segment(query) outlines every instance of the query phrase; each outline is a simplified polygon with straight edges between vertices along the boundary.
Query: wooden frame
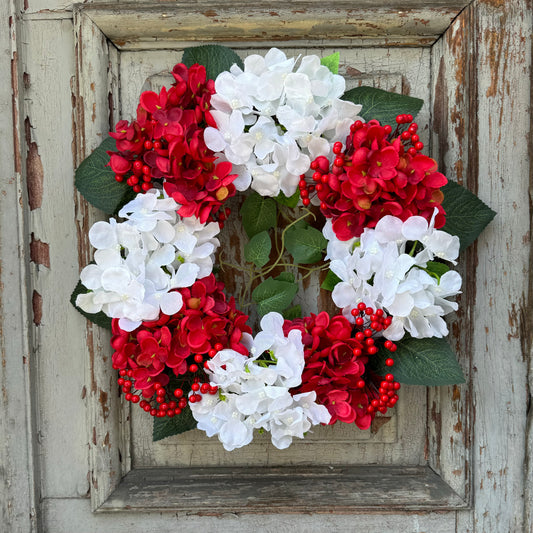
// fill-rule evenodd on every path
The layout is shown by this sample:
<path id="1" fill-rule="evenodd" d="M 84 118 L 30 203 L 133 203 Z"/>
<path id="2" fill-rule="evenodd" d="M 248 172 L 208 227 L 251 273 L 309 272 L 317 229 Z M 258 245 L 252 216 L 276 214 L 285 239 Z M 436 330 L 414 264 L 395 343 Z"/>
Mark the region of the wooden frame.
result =
<path id="1" fill-rule="evenodd" d="M 282 473 L 279 468 L 233 469 L 226 467 L 205 470 L 217 482 L 212 492 L 219 504 L 207 504 L 216 513 L 230 508 L 236 512 L 321 512 L 358 512 L 388 507 L 406 510 L 448 510 L 468 507 L 471 500 L 466 439 L 453 445 L 440 476 L 432 473 L 439 470 L 442 442 L 452 437 L 453 419 L 458 411 L 468 420 L 468 404 L 457 388 L 430 390 L 431 424 L 427 446 L 428 466 L 412 467 L 354 467 L 334 469 L 328 473 L 322 469 L 290 468 L 290 475 Z M 209 40 L 237 42 L 241 34 L 238 23 L 242 18 L 232 3 L 231 8 L 215 7 L 206 15 L 207 4 L 199 1 L 191 11 L 190 4 L 133 5 L 108 6 L 99 4 L 76 6 L 75 13 L 77 46 L 78 120 L 78 163 L 95 147 L 113 124 L 116 104 L 112 96 L 117 83 L 120 50 L 179 46 L 181 40 Z M 202 483 L 195 483 L 202 475 L 198 469 L 182 469 L 178 476 L 175 469 L 138 469 L 131 471 L 128 434 L 120 431 L 118 415 L 128 411 L 118 407 L 110 362 L 104 363 L 95 346 L 106 346 L 106 337 L 92 325 L 88 325 L 91 385 L 88 400 L 89 425 L 92 429 L 90 455 L 92 477 L 91 498 L 94 511 L 117 511 L 122 509 L 181 511 L 194 514 L 204 512 L 198 502 L 206 502 Z M 337 46 L 350 46 L 362 39 L 365 45 L 431 45 L 459 12 L 466 2 L 446 3 L 434 2 L 421 10 L 430 18 L 429 33 L 420 32 L 421 7 L 411 6 L 407 24 L 397 24 L 398 6 L 371 8 L 364 2 L 356 11 L 341 3 L 327 15 L 334 28 L 327 26 L 321 34 L 317 22 L 325 17 L 325 11 L 314 3 L 300 2 L 305 16 L 292 4 L 290 10 L 279 5 L 270 6 L 268 10 L 256 8 L 249 11 L 245 32 L 247 40 L 275 39 L 284 42 L 333 32 Z M 297 505 L 294 500 L 295 488 L 302 478 L 313 481 L 317 498 Z M 248 480 L 254 478 L 252 492 L 245 500 L 234 475 L 238 471 Z M 401 475 L 409 487 L 406 498 L 400 499 L 390 488 Z M 340 506 L 333 501 L 329 488 L 333 482 L 339 487 L 346 487 L 346 496 Z M 274 489 L 278 502 L 263 508 L 257 494 Z M 92 222 L 95 215 L 82 200 L 77 201 L 84 218 Z M 80 231 L 81 256 L 85 259 L 90 248 L 86 236 Z M 190 483 L 191 498 L 185 499 L 171 496 L 182 493 L 179 488 Z M 470 332 L 463 327 L 456 339 L 459 347 Z M 463 112 L 468 113 L 468 102 L 458 102 Z M 215 18 L 216 24 L 208 25 L 202 17 Z M 180 30 L 180 41 L 168 37 Z M 374 22 L 378 23 L 375 30 L 368 31 Z M 158 504 L 163 493 L 166 504 Z M 436 100 L 433 104 L 436 110 L 441 103 Z M 266 489 L 261 479 L 269 479 Z M 150 498 L 149 493 L 158 494 L 158 498 Z M 463 356 L 463 363 L 468 366 L 468 358 Z M 120 25 L 115 23 L 120 12 Z M 107 400 L 104 408 L 101 397 Z"/>
<path id="2" fill-rule="evenodd" d="M 87 533 L 122 533 L 125 528 L 235 531 L 284 530 L 302 531 L 359 529 L 433 532 L 532 531 L 533 525 L 533 410 L 529 408 L 533 386 L 532 362 L 531 208 L 528 201 L 531 178 L 531 39 L 533 15 L 532 0 L 475 0 L 467 2 L 425 0 L 336 2 L 337 11 L 319 9 L 321 1 L 252 3 L 219 1 L 215 17 L 206 1 L 179 3 L 147 3 L 99 2 L 72 10 L 71 0 L 7 0 L 0 11 L 10 30 L 0 34 L 2 72 L 12 73 L 0 79 L 0 104 L 3 110 L 0 181 L 0 364 L 2 444 L 0 448 L 2 523 L 7 530 L 70 532 L 76 523 Z M 287 43 L 304 14 L 334 18 L 334 40 L 323 41 L 324 46 L 424 46 L 432 55 L 431 149 L 447 175 L 465 183 L 499 214 L 462 260 L 468 280 L 461 302 L 461 314 L 452 324 L 452 338 L 468 378 L 466 386 L 428 391 L 429 417 L 432 421 L 426 447 L 429 466 L 469 507 L 438 505 L 426 509 L 416 502 L 378 500 L 381 505 L 362 507 L 353 504 L 358 484 L 340 480 L 348 495 L 338 504 L 324 499 L 322 509 L 299 507 L 297 517 L 284 502 L 271 510 L 260 510 L 253 501 L 238 514 L 216 511 L 215 516 L 202 516 L 200 507 L 189 502 L 190 516 L 185 512 L 150 512 L 138 506 L 128 513 L 91 513 L 90 494 L 94 508 L 124 509 L 124 492 L 141 476 L 168 492 L 178 487 L 150 472 L 132 471 L 121 485 L 122 474 L 130 471 L 127 437 L 119 432 L 119 399 L 106 358 L 108 338 L 70 310 L 65 303 L 88 256 L 87 229 L 96 216 L 73 191 L 72 171 L 118 118 L 120 102 L 115 99 L 120 51 L 182 45 L 164 34 L 154 37 L 160 23 L 156 13 L 183 14 L 161 29 L 186 21 L 188 13 L 196 13 L 196 28 L 227 31 L 227 18 L 238 21 L 246 11 L 255 16 L 256 39 L 262 39 L 261 26 L 268 28 L 268 43 Z M 125 26 L 134 22 L 136 9 L 147 22 L 133 41 Z M 359 32 L 339 10 L 350 10 L 354 20 L 370 20 Z M 296 490 L 307 474 L 301 470 L 287 489 Z M 313 27 L 307 19 L 304 38 Z M 118 31 L 114 43 L 107 37 Z"/>

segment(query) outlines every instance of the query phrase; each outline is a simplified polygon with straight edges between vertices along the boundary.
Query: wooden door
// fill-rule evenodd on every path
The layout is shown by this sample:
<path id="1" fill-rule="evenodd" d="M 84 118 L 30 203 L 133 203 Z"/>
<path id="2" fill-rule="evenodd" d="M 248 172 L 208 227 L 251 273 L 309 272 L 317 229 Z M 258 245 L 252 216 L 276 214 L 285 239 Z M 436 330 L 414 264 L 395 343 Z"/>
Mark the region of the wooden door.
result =
<path id="1" fill-rule="evenodd" d="M 529 207 L 530 94 L 532 10 L 530 1 L 381 1 L 339 2 L 327 7 L 316 1 L 270 2 L 263 7 L 244 2 L 91 3 L 72 6 L 68 0 L 11 2 L 0 8 L 10 32 L 1 33 L 3 71 L 12 73 L 0 82 L 4 137 L 0 197 L 2 408 L 3 517 L 9 531 L 112 532 L 126 529 L 243 531 L 291 529 L 298 531 L 515 531 L 531 528 L 528 450 L 532 445 L 528 422 L 531 324 L 529 313 L 530 218 Z M 141 411 L 120 403 L 106 334 L 77 315 L 67 303 L 81 268 L 91 259 L 87 230 L 99 216 L 74 192 L 73 169 L 95 148 L 118 119 L 132 116 L 141 89 L 163 84 L 166 72 L 180 59 L 184 46 L 215 41 L 232 46 L 241 55 L 278 46 L 289 54 L 341 52 L 341 72 L 351 85 L 369 84 L 425 99 L 420 119 L 423 140 L 446 174 L 475 192 L 499 214 L 488 230 L 461 258 L 465 284 L 458 315 L 451 321 L 451 337 L 467 379 L 466 385 L 433 389 L 405 387 L 395 416 L 377 419 L 372 431 L 364 433 L 352 428 L 322 428 L 311 438 L 280 453 L 263 440 L 238 452 L 228 453 L 196 431 L 152 444 L 150 423 Z"/>

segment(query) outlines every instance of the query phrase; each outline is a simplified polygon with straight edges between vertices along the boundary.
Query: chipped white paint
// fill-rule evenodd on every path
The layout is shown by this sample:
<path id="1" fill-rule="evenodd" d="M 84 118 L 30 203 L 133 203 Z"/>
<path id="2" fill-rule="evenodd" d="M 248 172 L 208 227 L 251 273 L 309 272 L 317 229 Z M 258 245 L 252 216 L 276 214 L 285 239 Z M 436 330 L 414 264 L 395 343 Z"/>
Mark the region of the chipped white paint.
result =
<path id="1" fill-rule="evenodd" d="M 89 489 L 93 508 L 100 506 L 117 482 L 132 466 L 198 464 L 197 446 L 214 461 L 251 463 L 267 452 L 269 463 L 296 462 L 295 455 L 282 457 L 262 443 L 239 458 L 214 451 L 220 448 L 190 436 L 153 445 L 136 409 L 131 440 L 128 408 L 120 409 L 105 336 L 71 311 L 66 301 L 89 254 L 86 231 L 97 215 L 73 192 L 72 167 L 94 148 L 110 126 L 109 105 L 113 105 L 113 121 L 131 114 L 145 80 L 179 61 L 179 51 L 168 51 L 168 42 L 152 42 L 155 30 L 156 13 L 135 26 L 145 51 L 138 51 L 139 41 L 118 42 L 136 13 L 130 5 L 121 18 L 120 6 L 92 8 L 98 23 L 81 16 L 71 20 L 72 5 L 66 0 L 9 1 L 0 7 L 4 19 L 21 13 L 18 40 L 14 32 L 0 34 L 2 72 L 9 72 L 11 53 L 17 50 L 19 91 L 15 137 L 22 149 L 11 154 L 12 124 L 2 123 L 0 200 L 0 326 L 2 402 L 0 413 L 3 520 L 9 531 L 38 530 L 70 533 L 74 524 L 82 524 L 86 533 L 132 529 L 244 531 L 275 530 L 311 531 L 352 529 L 432 532 L 532 531 L 532 467 L 528 458 L 533 450 L 533 439 L 527 417 L 531 322 L 528 316 L 530 237 L 528 136 L 529 131 L 531 0 L 475 0 L 434 45 L 432 35 L 444 13 L 458 12 L 467 2 L 403 0 L 406 24 L 392 32 L 390 17 L 377 22 L 388 34 L 376 32 L 368 39 L 334 34 L 336 41 L 319 42 L 324 55 L 342 44 L 343 73 L 370 80 L 389 88 L 403 71 L 402 89 L 427 100 L 420 122 L 432 126 L 423 132 L 449 176 L 472 188 L 499 213 L 497 219 L 462 261 L 469 282 L 462 299 L 463 312 L 453 324 L 453 339 L 469 382 L 465 386 L 429 390 L 427 405 L 419 390 L 405 390 L 396 420 L 352 446 L 344 442 L 354 436 L 343 430 L 331 442 L 339 462 L 423 463 L 427 461 L 455 491 L 473 505 L 473 510 L 438 514 L 312 515 L 223 515 L 216 517 L 146 514 L 91 514 L 87 493 Z M 35 144 L 44 172 L 42 202 L 33 212 L 27 206 L 24 159 L 28 150 L 23 126 L 26 115 L 30 122 L 28 142 Z M 49 246 L 49 266 L 28 262 L 30 234 Z M 0 109 L 3 117 L 11 116 L 11 78 L 5 75 L 0 81 Z M 43 298 L 39 326 L 32 322 L 31 296 L 34 290 Z M 423 424 L 409 437 L 404 408 L 410 415 L 427 421 L 427 441 Z M 368 48 L 384 40 L 390 45 L 412 42 L 433 48 Z M 100 29 L 108 27 L 119 45 L 131 50 L 122 52 L 108 45 Z M 247 7 L 224 4 L 226 16 L 241 18 Z M 312 438 L 298 451 L 306 462 L 315 451 Z M 34 490 L 43 500 L 40 528 L 32 495 Z M 430 14 L 426 30 L 414 18 L 422 9 Z M 286 16 L 297 21 L 300 15 L 282 8 L 278 28 Z M 386 4 L 361 0 L 358 10 Z M 310 50 L 312 35 L 302 34 L 304 51 Z M 186 4 L 192 13 L 206 4 L 200 1 Z M 320 2 L 293 3 L 321 10 Z M 201 27 L 218 32 L 213 21 Z M 231 40 L 231 26 L 221 33 Z M 74 114 L 71 105 L 71 91 L 76 97 Z M 248 44 L 235 42 L 244 54 Z M 78 143 L 71 147 L 73 130 Z"/>

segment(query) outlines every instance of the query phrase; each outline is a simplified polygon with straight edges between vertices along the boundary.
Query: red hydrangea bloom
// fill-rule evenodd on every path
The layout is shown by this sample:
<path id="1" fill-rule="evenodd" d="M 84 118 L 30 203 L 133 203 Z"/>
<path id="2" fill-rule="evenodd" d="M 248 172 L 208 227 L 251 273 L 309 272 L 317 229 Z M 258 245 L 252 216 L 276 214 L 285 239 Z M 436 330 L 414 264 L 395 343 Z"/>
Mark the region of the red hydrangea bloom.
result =
<path id="1" fill-rule="evenodd" d="M 131 370 L 136 389 L 141 390 L 145 397 L 151 397 L 156 389 L 167 385 L 171 374 L 178 376 L 186 374 L 195 362 L 194 356 L 208 354 L 218 343 L 224 348 L 230 348 L 244 355 L 249 353 L 242 343 L 243 332 L 251 333 L 250 327 L 246 325 L 248 317 L 235 308 L 235 302 L 232 297 L 228 302 L 223 291 L 224 284 L 217 281 L 212 274 L 197 281 L 190 288 L 179 289 L 184 303 L 179 312 L 172 316 L 162 314 L 157 321 L 146 321 L 134 331 L 130 332 L 123 331 L 118 324 L 118 319 L 113 320 L 113 335 L 111 343 L 114 350 L 113 359 L 113 366 L 118 369 Z"/>
<path id="2" fill-rule="evenodd" d="M 326 406 L 332 417 L 330 424 L 340 421 L 348 423 L 354 423 L 361 429 L 368 429 L 376 413 L 368 413 L 370 389 L 364 389 L 360 386 L 366 371 L 370 346 L 354 336 L 353 326 L 343 315 L 337 315 L 331 318 L 325 311 L 302 319 L 288 320 L 284 323 L 285 335 L 294 328 L 302 332 L 302 341 L 304 345 L 305 365 L 302 375 L 302 385 L 292 391 L 294 394 L 312 391 L 316 391 L 317 402 Z"/>
<path id="3" fill-rule="evenodd" d="M 442 207 L 443 194 L 439 189 L 447 183 L 447 178 L 437 170 L 436 161 L 420 153 L 414 147 L 406 148 L 407 140 L 399 136 L 390 140 L 390 128 L 382 126 L 375 119 L 364 124 L 358 121 L 352 125 L 350 134 L 347 139 L 344 153 L 338 153 L 333 165 L 323 156 L 316 159 L 311 166 L 316 172 L 313 178 L 321 183 L 317 188 L 317 195 L 321 202 L 321 209 L 326 218 L 333 218 L 333 229 L 340 241 L 360 236 L 365 227 L 373 228 L 384 215 L 392 215 L 404 220 L 416 214 L 430 220 L 436 206 L 439 212 L 435 220 L 435 228 L 441 228 L 445 222 L 445 213 Z"/>
<path id="4" fill-rule="evenodd" d="M 120 182 L 127 177 L 127 183 L 137 192 L 150 190 L 152 179 L 162 179 L 165 190 L 181 206 L 178 212 L 182 217 L 197 216 L 203 223 L 217 212 L 226 199 L 235 195 L 236 190 L 233 182 L 238 175 L 231 173 L 232 167 L 228 162 L 216 162 L 217 158 L 212 150 L 208 149 L 204 141 L 204 129 L 206 125 L 217 127 L 210 113 L 210 100 L 214 90 L 214 80 L 207 80 L 205 67 L 197 64 L 188 68 L 182 64 L 177 64 L 172 71 L 175 82 L 170 89 L 162 88 L 160 92 L 146 91 L 141 94 L 136 119 L 130 124 L 123 120 L 116 124 L 116 131 L 109 134 L 116 139 L 117 152 L 108 152 L 111 156 L 110 165 Z"/>

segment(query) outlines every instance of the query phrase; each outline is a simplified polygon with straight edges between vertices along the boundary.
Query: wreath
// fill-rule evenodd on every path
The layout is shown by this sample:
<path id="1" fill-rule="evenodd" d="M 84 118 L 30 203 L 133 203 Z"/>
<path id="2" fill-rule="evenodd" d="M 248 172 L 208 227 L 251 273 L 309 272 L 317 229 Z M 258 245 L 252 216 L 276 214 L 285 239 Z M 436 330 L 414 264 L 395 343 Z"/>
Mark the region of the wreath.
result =
<path id="1" fill-rule="evenodd" d="M 449 331 L 443 317 L 459 307 L 450 298 L 460 293 L 461 276 L 453 269 L 460 251 L 472 243 L 495 214 L 477 197 L 439 172 L 435 160 L 422 153 L 423 147 L 414 118 L 424 103 L 418 99 L 365 86 L 345 91 L 345 79 L 338 74 L 339 55 L 289 58 L 277 48 L 241 60 L 230 48 L 210 45 L 185 49 L 181 63 L 174 66 L 172 87 L 142 92 L 135 120 L 120 120 L 111 134 L 76 170 L 76 186 L 88 202 L 113 217 L 93 224 L 88 235 L 94 251 L 94 262 L 84 267 L 71 301 L 89 320 L 112 330 L 113 368 L 119 371 L 118 384 L 127 399 L 154 417 L 154 440 L 197 427 L 210 437 L 216 434 L 227 451 L 251 443 L 255 430 L 270 432 L 273 445 L 283 450 L 318 424 L 350 423 L 366 431 L 375 417 L 396 405 L 401 384 L 441 385 L 465 382 L 463 374 L 445 338 Z M 248 238 L 243 251 L 245 264 L 229 265 L 217 239 L 229 217 L 236 217 L 227 200 L 245 193 L 239 216 Z M 302 281 L 319 271 L 324 291 L 329 291 L 337 312 L 302 315 L 301 306 L 292 304 Z M 238 294 L 227 295 L 217 273 L 230 268 L 248 272 L 249 280 Z M 260 316 L 260 330 L 253 336 L 248 315 Z"/>

